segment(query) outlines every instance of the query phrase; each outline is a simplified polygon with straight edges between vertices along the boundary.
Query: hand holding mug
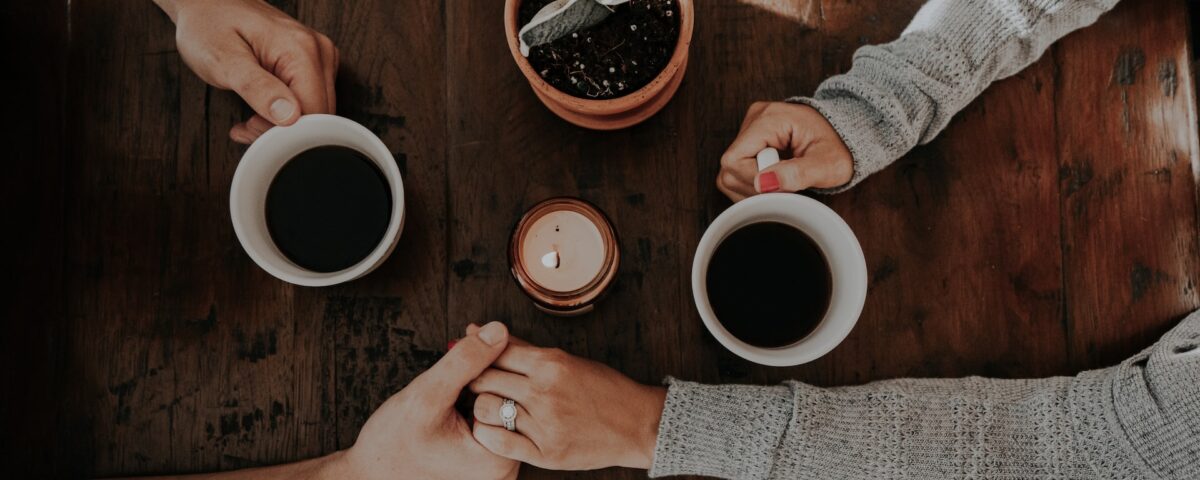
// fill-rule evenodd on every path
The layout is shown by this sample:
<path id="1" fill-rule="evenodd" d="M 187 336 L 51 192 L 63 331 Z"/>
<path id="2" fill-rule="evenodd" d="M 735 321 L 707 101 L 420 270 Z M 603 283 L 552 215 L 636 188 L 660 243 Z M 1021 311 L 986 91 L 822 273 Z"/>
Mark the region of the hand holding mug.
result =
<path id="1" fill-rule="evenodd" d="M 652 462 L 659 421 L 666 395 L 665 388 L 641 385 L 605 365 L 570 355 L 560 350 L 535 347 L 514 338 L 492 368 L 485 371 L 470 384 L 470 390 L 480 395 L 475 402 L 474 439 L 493 453 L 544 468 L 558 470 L 587 470 L 615 466 L 648 469 Z M 506 430 L 499 411 L 505 398 L 514 400 L 518 411 L 515 421 L 515 431 Z"/>
<path id="2" fill-rule="evenodd" d="M 415 379 L 404 389 L 387 400 L 369 419 L 362 429 L 354 446 L 332 462 L 335 473 L 331 478 L 382 479 L 404 478 L 425 479 L 515 479 L 520 463 L 493 454 L 476 442 L 465 420 L 454 408 L 454 403 L 463 389 L 500 356 L 508 344 L 508 332 L 500 322 L 492 322 L 457 342 L 439 362 Z"/>
<path id="3" fill-rule="evenodd" d="M 750 106 L 738 135 L 721 157 L 721 168 L 717 180 L 717 188 L 735 202 L 757 194 L 777 191 L 794 192 L 811 188 L 834 188 L 845 184 L 851 180 L 853 173 L 852 155 L 830 123 L 817 111 L 810 106 L 781 102 L 756 102 Z M 785 158 L 791 157 L 759 173 L 755 156 L 767 147 L 777 148 Z"/>
<path id="4" fill-rule="evenodd" d="M 202 80 L 218 88 L 236 91 L 257 113 L 249 119 L 233 127 L 229 135 L 236 142 L 249 144 L 273 125 L 291 125 L 303 114 L 335 112 L 334 84 L 339 61 L 337 49 L 328 37 L 309 28 L 263 1 L 255 0 L 155 0 L 177 25 L 176 40 L 179 52 L 184 61 Z"/>

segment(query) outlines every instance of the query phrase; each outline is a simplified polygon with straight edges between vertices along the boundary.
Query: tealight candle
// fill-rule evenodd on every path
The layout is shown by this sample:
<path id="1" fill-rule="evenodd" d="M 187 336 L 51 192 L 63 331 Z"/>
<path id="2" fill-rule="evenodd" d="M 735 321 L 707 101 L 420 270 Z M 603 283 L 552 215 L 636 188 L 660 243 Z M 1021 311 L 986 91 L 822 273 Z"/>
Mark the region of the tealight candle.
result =
<path id="1" fill-rule="evenodd" d="M 558 315 L 576 315 L 592 310 L 594 303 L 606 290 L 615 276 L 619 260 L 619 253 L 615 233 L 605 215 L 594 206 L 580 199 L 562 197 L 549 199 L 534 206 L 522 217 L 514 231 L 510 247 L 510 264 L 513 276 L 524 292 L 544 311 Z"/>

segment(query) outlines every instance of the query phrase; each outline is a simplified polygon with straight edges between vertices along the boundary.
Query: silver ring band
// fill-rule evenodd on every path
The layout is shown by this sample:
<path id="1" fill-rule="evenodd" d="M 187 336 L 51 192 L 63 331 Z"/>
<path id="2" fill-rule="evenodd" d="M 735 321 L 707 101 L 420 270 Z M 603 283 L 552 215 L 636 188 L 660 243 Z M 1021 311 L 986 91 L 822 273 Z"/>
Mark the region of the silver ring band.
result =
<path id="1" fill-rule="evenodd" d="M 509 431 L 515 431 L 516 429 L 515 421 L 517 416 L 517 409 L 515 400 L 505 398 L 502 403 L 499 410 L 499 414 L 505 429 Z"/>

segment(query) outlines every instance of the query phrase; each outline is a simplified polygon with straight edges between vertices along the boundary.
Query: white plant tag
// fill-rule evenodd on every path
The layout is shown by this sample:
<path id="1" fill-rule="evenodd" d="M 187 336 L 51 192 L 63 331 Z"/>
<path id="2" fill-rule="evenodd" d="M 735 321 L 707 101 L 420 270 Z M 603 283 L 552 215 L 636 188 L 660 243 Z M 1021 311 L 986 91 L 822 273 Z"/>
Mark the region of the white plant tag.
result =
<path id="1" fill-rule="evenodd" d="M 611 7 L 628 2 L 630 0 L 555 0 L 539 10 L 529 22 L 520 29 L 518 36 L 522 55 L 528 57 L 530 48 L 552 42 L 567 35 L 598 24 L 610 15 L 613 11 Z"/>

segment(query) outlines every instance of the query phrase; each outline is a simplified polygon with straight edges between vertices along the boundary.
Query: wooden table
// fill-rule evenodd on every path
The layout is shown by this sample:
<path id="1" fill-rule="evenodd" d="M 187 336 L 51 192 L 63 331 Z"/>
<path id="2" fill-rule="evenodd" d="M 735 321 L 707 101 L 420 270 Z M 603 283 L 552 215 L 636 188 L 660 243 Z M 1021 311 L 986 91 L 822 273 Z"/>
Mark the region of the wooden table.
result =
<path id="1" fill-rule="evenodd" d="M 1149 344 L 1200 302 L 1197 179 L 1200 164 L 1188 4 L 1181 0 L 1129 0 L 1090 28 L 1057 43 L 1036 65 L 995 86 L 958 116 L 944 134 L 848 193 L 822 199 L 846 218 L 864 246 L 871 278 L 869 300 L 856 329 L 836 351 L 808 365 L 782 369 L 755 366 L 725 351 L 707 334 L 693 309 L 688 277 L 693 251 L 706 225 L 729 204 L 713 187 L 719 158 L 751 101 L 810 93 L 822 79 L 847 69 L 855 48 L 896 38 L 922 1 L 701 1 L 685 84 L 664 111 L 640 126 L 609 134 L 582 130 L 557 119 L 537 101 L 504 47 L 500 0 L 429 2 L 303 0 L 272 2 L 333 38 L 343 53 L 338 88 L 339 113 L 370 127 L 393 150 L 406 182 L 409 220 L 397 251 L 377 272 L 347 285 L 318 289 L 289 286 L 254 266 L 233 235 L 227 206 L 230 181 L 242 151 L 225 133 L 249 111 L 235 95 L 207 87 L 179 60 L 169 20 L 148 1 L 58 0 L 10 5 L 5 30 L 19 40 L 5 45 L 26 72 L 9 95 L 22 124 L 11 128 L 3 195 L 10 229 L 4 236 L 6 290 L 3 381 L 5 466 L 58 475 L 100 475 L 206 471 L 285 462 L 348 447 L 374 407 L 434 362 L 468 322 L 503 320 L 520 336 L 606 363 L 645 383 L 670 375 L 709 382 L 769 383 L 794 378 L 820 385 L 844 385 L 904 376 L 1048 376 L 1109 365 Z M 551 318 L 536 311 L 511 280 L 505 254 L 509 231 L 524 208 L 553 195 L 579 195 L 606 210 L 620 234 L 623 259 L 615 289 L 595 313 L 576 319 Z M 576 478 L 643 478 L 643 472 L 614 469 L 561 476 Z M 525 469 L 529 478 L 560 478 L 560 474 Z"/>

